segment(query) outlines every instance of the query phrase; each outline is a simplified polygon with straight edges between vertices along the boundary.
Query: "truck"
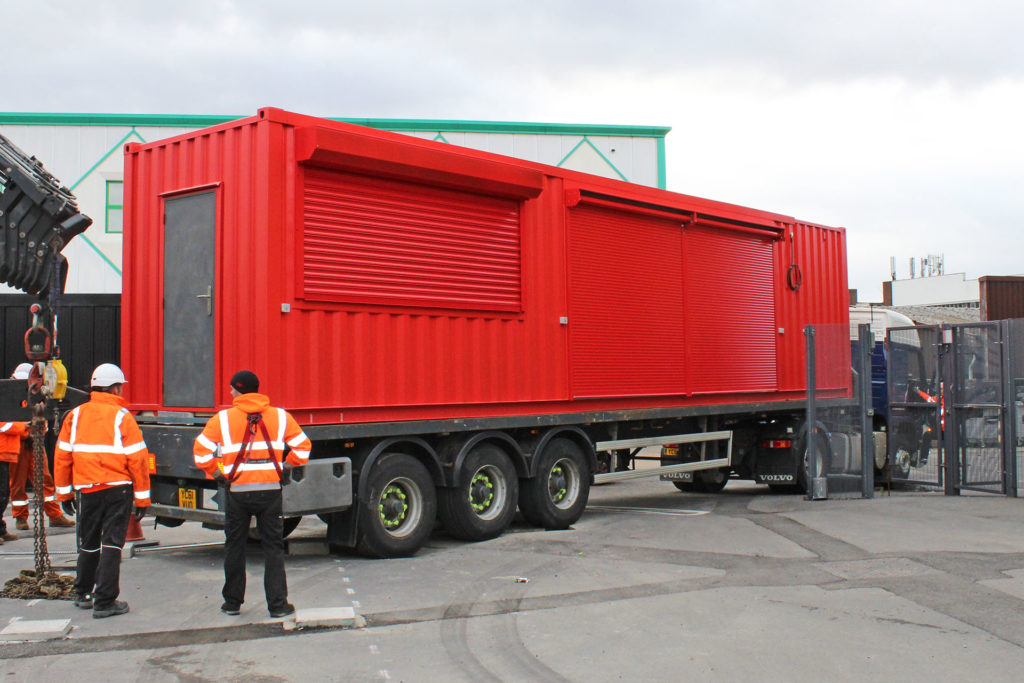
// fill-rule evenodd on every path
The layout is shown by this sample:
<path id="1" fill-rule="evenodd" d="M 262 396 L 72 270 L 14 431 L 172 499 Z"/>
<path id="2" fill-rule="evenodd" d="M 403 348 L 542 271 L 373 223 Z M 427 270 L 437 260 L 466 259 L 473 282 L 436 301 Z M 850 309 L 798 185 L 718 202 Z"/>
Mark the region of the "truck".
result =
<path id="1" fill-rule="evenodd" d="M 935 402 L 941 396 L 941 388 L 934 386 L 934 378 L 915 381 L 910 378 L 928 378 L 933 374 L 928 371 L 921 342 L 913 320 L 897 311 L 869 306 L 855 306 L 850 308 L 851 336 L 854 327 L 860 324 L 869 324 L 875 340 L 871 355 L 871 402 L 872 428 L 874 436 L 876 478 L 884 478 L 888 473 L 899 479 L 908 479 L 913 468 L 927 464 L 932 445 L 938 440 L 924 413 L 890 405 L 890 375 L 894 381 L 894 390 L 902 403 Z M 890 344 L 899 346 L 899 362 L 892 362 L 890 352 Z M 892 341 L 886 340 L 889 329 L 901 329 L 902 333 Z M 857 342 L 853 341 L 853 352 L 856 353 Z"/>
<path id="2" fill-rule="evenodd" d="M 409 556 L 421 547 L 439 522 L 448 534 L 470 542 L 494 538 L 507 528 L 518 511 L 528 523 L 547 529 L 567 529 L 582 516 L 593 483 L 643 476 L 728 472 L 746 462 L 767 476 L 778 462 L 803 462 L 808 449 L 804 327 L 809 324 L 848 326 L 845 231 L 774 213 L 266 107 L 249 117 L 162 140 L 125 145 L 122 364 L 129 379 L 129 397 L 153 456 L 151 490 L 158 523 L 223 525 L 223 495 L 194 463 L 191 444 L 211 415 L 231 404 L 227 379 L 240 368 L 255 371 L 271 401 L 292 413 L 314 443 L 310 462 L 283 489 L 287 530 L 307 514 L 325 521 L 327 543 L 375 557 Z M 842 403 L 852 400 L 849 362 L 818 379 L 818 398 Z M 686 455 L 650 468 L 622 467 L 629 452 L 680 443 Z"/>

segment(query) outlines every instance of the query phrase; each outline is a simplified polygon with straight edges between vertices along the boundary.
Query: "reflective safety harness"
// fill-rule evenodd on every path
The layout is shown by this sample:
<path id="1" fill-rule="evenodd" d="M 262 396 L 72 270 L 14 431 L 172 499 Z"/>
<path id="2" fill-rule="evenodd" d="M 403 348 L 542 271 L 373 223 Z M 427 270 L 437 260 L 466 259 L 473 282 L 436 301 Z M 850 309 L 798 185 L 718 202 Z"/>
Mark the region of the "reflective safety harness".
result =
<path id="1" fill-rule="evenodd" d="M 277 459 L 267 427 L 260 413 L 252 413 L 247 415 L 247 423 L 238 456 L 233 463 L 231 475 L 227 479 L 226 487 L 229 491 L 231 483 L 238 477 L 241 470 L 248 460 L 252 447 L 253 439 L 256 433 L 257 425 L 260 429 L 268 450 L 269 457 L 278 474 L 279 482 L 283 480 L 283 473 L 281 464 Z"/>

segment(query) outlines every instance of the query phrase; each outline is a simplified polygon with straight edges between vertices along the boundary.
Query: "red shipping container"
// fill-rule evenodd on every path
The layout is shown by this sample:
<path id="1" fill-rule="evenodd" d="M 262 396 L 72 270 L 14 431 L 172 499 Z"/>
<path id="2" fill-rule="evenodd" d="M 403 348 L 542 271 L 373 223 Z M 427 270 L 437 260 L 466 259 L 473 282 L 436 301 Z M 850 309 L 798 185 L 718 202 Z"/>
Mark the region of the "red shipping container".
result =
<path id="1" fill-rule="evenodd" d="M 255 116 L 165 140 L 126 146 L 122 351 L 133 409 L 208 412 L 230 405 L 227 380 L 239 368 L 255 370 L 272 401 L 292 411 L 303 425 L 570 413 L 709 405 L 750 405 L 803 399 L 805 384 L 805 324 L 848 324 L 845 232 L 787 217 L 406 136 L 264 108 Z M 844 393 L 849 382 L 848 364 L 818 383 Z"/>

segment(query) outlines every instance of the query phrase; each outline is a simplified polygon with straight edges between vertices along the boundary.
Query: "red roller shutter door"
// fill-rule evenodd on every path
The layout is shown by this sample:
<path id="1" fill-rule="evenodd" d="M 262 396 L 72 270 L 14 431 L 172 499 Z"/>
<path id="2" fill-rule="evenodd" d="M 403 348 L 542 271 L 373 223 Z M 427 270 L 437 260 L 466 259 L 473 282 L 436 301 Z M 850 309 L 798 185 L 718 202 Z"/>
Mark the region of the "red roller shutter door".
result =
<path id="1" fill-rule="evenodd" d="M 680 227 L 678 222 L 600 208 L 580 206 L 569 210 L 569 325 L 571 390 L 574 398 L 677 394 L 683 392 L 685 376 L 683 348 Z"/>
<path id="2" fill-rule="evenodd" d="M 689 376 L 693 393 L 764 391 L 776 389 L 776 336 L 774 303 L 772 239 L 726 229 L 696 226 L 686 229 L 684 236 L 684 283 Z"/>
<path id="3" fill-rule="evenodd" d="M 334 171 L 307 169 L 303 192 L 302 295 L 309 300 L 517 312 L 521 310 L 520 201 Z"/>

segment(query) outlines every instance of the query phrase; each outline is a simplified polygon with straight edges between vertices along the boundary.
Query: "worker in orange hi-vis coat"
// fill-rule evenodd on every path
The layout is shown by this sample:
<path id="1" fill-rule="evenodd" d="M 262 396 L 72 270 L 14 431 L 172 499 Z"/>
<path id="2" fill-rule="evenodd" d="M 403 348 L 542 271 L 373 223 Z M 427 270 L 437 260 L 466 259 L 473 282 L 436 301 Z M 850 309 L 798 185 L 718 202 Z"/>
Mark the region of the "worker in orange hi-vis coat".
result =
<path id="1" fill-rule="evenodd" d="M 6 541 L 12 541 L 18 538 L 16 534 L 8 532 L 3 515 L 6 510 L 10 493 L 9 488 L 9 469 L 11 464 L 16 463 L 21 447 L 22 437 L 28 434 L 29 426 L 27 422 L 0 422 L 0 546 Z"/>
<path id="2" fill-rule="evenodd" d="M 270 617 L 283 617 L 294 613 L 295 607 L 287 601 L 287 587 L 283 552 L 282 483 L 287 481 L 289 466 L 304 466 L 309 460 L 311 442 L 292 416 L 282 409 L 271 406 L 268 397 L 259 393 L 259 379 L 252 371 L 242 370 L 233 375 L 229 383 L 234 406 L 214 414 L 194 443 L 193 451 L 196 465 L 225 488 L 225 580 L 221 612 L 238 616 L 244 598 L 246 581 L 245 548 L 251 518 L 255 516 L 265 557 L 264 586 Z"/>
<path id="3" fill-rule="evenodd" d="M 34 489 L 39 485 L 34 476 L 34 459 L 31 441 L 26 438 L 22 442 L 17 462 L 10 467 L 10 498 L 12 514 L 18 530 L 27 530 L 29 526 L 29 498 L 27 492 L 27 482 L 31 477 Z M 43 474 L 44 512 L 49 519 L 51 527 L 75 527 L 75 522 L 65 517 L 56 499 L 53 482 L 48 462 L 43 462 Z M 17 366 L 11 378 L 27 380 L 31 371 L 31 364 L 22 363 Z"/>
<path id="4" fill-rule="evenodd" d="M 92 376 L 90 401 L 71 410 L 64 419 L 55 452 L 54 474 L 58 499 L 68 508 L 75 508 L 74 491 L 80 494 L 79 526 L 81 543 L 74 586 L 76 606 L 85 609 L 92 608 L 94 619 L 126 614 L 130 609 L 126 602 L 118 601 L 121 553 L 132 513 L 141 520 L 150 504 L 149 454 L 141 432 L 123 397 L 125 378 L 119 366 L 106 363 L 95 368 Z"/>

